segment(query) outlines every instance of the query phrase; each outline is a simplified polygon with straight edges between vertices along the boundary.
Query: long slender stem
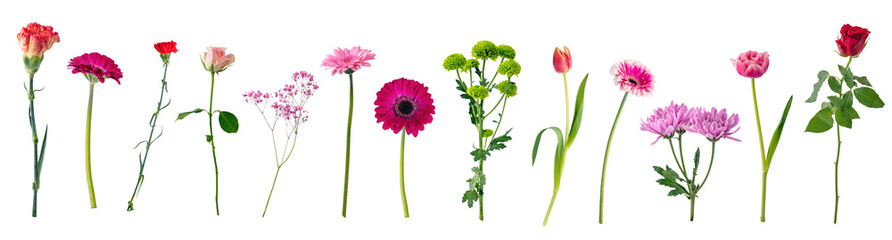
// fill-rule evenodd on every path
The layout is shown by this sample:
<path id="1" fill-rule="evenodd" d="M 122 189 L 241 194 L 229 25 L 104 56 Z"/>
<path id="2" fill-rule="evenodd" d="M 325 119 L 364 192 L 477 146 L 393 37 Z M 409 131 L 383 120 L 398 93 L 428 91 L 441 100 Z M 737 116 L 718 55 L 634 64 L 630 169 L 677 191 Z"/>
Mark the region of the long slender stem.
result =
<path id="1" fill-rule="evenodd" d="M 143 170 L 144 172 L 145 163 L 149 153 L 150 148 L 153 143 L 154 139 L 154 131 L 156 124 L 157 118 L 162 108 L 163 98 L 167 86 L 166 77 L 168 66 L 167 64 L 164 64 L 164 71 L 162 80 L 162 84 L 158 103 L 155 111 L 150 120 L 151 129 L 148 137 L 145 143 L 146 144 L 145 153 L 140 160 L 140 167 L 139 174 L 133 193 L 129 202 L 128 203 L 127 211 L 131 211 L 134 210 L 133 206 L 133 202 L 137 194 L 144 179 Z"/>
<path id="2" fill-rule="evenodd" d="M 712 167 L 715 154 L 715 141 L 712 141 L 711 143 L 712 147 L 710 148 L 712 148 L 709 166 L 707 172 L 707 173 L 704 178 L 701 182 L 700 186 L 697 189 L 697 191 L 702 188 L 709 176 L 711 171 L 711 167 Z"/>
<path id="3" fill-rule="evenodd" d="M 29 122 L 32 132 L 32 138 L 34 154 L 34 180 L 32 184 L 33 194 L 32 213 L 32 217 L 37 217 L 37 198 L 40 180 L 39 177 L 41 168 L 39 160 L 38 144 L 39 144 L 36 127 L 34 109 L 34 101 L 35 95 L 33 85 L 34 74 L 29 72 L 29 85 L 28 89 L 29 107 Z"/>
<path id="4" fill-rule="evenodd" d="M 91 146 L 90 148 L 91 140 L 91 118 L 92 113 L 93 97 L 95 82 L 91 81 L 90 85 L 90 89 L 88 102 L 86 122 L 85 152 L 86 176 L 87 180 L 87 184 L 90 201 L 91 208 L 97 208 L 96 202 L 95 193 L 93 185 L 91 167 Z"/>
<path id="5" fill-rule="evenodd" d="M 678 157 L 676 156 L 676 152 L 671 138 L 669 138 L 668 141 L 670 143 L 670 147 L 672 151 L 673 155 L 674 158 L 678 168 L 683 170 L 682 166 L 679 161 Z M 683 176 L 684 176 L 686 180 L 687 178 L 686 172 L 682 171 Z M 681 149 L 678 150 L 681 151 Z"/>
<path id="6" fill-rule="evenodd" d="M 484 201 L 483 194 L 483 185 L 479 185 L 478 198 L 479 216 L 479 220 L 482 221 L 484 220 L 484 214 L 483 199 Z M 483 169 L 483 160 L 479 161 L 479 168 L 482 173 Z"/>
<path id="7" fill-rule="evenodd" d="M 554 184 L 554 188 L 552 197 L 543 222 L 543 226 L 546 226 L 552 209 L 556 199 L 556 196 L 558 193 L 560 185 L 560 180 L 561 179 L 557 178 Z M 566 154 L 568 149 L 569 148 L 565 145 L 563 150 L 561 162 L 560 171 L 563 172 L 564 162 L 565 164 Z"/>
<path id="8" fill-rule="evenodd" d="M 409 217 L 409 211 L 407 202 L 406 197 L 405 185 L 404 174 L 404 161 L 405 139 L 406 132 L 405 128 L 401 132 L 401 136 L 400 159 L 400 180 L 401 196 L 403 208 L 404 215 L 405 219 Z"/>
<path id="9" fill-rule="evenodd" d="M 834 216 L 833 223 L 836 224 L 837 222 L 838 205 L 839 201 L 838 173 L 838 169 L 841 150 L 841 140 L 840 127 L 838 123 L 836 124 L 837 132 L 837 153 L 836 160 L 834 163 L 834 179 L 835 197 L 834 212 Z M 845 70 L 848 71 L 851 62 L 854 57 L 849 57 Z M 842 97 L 842 93 L 840 93 L 840 97 Z"/>
<path id="10" fill-rule="evenodd" d="M 565 94 L 565 129 L 564 129 L 566 133 L 564 137 L 565 140 L 568 139 L 569 134 L 570 130 L 570 117 L 569 102 L 568 87 L 567 82 L 566 73 L 563 73 L 563 78 Z M 624 99 L 625 101 L 625 96 Z"/>
<path id="11" fill-rule="evenodd" d="M 219 170 L 216 156 L 215 151 L 215 147 L 213 133 L 213 101 L 215 78 L 215 73 L 211 70 L 211 85 L 210 94 L 209 107 L 207 111 L 209 116 L 209 130 L 210 142 L 212 151 L 212 155 L 214 163 L 215 175 L 215 201 L 216 213 L 218 217 L 220 215 L 219 206 Z"/>
<path id="12" fill-rule="evenodd" d="M 753 96 L 753 100 L 755 113 L 760 146 L 760 155 L 762 163 L 763 172 L 762 181 L 762 193 L 761 212 L 760 221 L 765 223 L 766 194 L 767 182 L 767 175 L 769 166 L 767 162 L 764 147 L 764 143 L 761 126 L 758 107 L 757 99 L 756 95 L 755 78 L 751 78 L 751 83 Z"/>
<path id="13" fill-rule="evenodd" d="M 346 218 L 347 212 L 348 186 L 349 178 L 350 153 L 351 137 L 351 132 L 353 109 L 353 97 L 354 93 L 353 86 L 353 78 L 352 73 L 349 74 L 349 104 L 347 124 L 346 143 L 346 157 L 345 164 L 344 187 L 343 200 L 342 213 L 342 217 Z"/>
<path id="14" fill-rule="evenodd" d="M 695 202 L 696 196 L 693 192 L 690 201 L 690 221 L 692 221 L 694 220 L 695 206 Z"/>
<path id="15" fill-rule="evenodd" d="M 264 208 L 264 210 L 262 216 L 264 218 L 267 211 L 269 203 L 271 199 L 272 194 L 277 180 L 277 177 L 281 168 L 281 166 L 278 166 L 276 172 L 268 198 L 268 199 Z"/>
<path id="16" fill-rule="evenodd" d="M 609 151 L 613 135 L 615 130 L 623 108 L 629 93 L 627 91 L 624 95 L 618 110 L 607 141 L 602 169 L 601 177 L 600 192 L 599 215 L 599 224 L 603 224 L 603 214 L 604 196 L 604 192 L 606 172 L 607 163 Z"/>
<path id="17" fill-rule="evenodd" d="M 686 167 L 683 155 L 684 149 L 683 151 L 682 138 L 680 133 L 678 138 L 679 148 L 679 156 L 681 165 L 680 170 L 683 174 L 686 179 L 688 178 Z"/>

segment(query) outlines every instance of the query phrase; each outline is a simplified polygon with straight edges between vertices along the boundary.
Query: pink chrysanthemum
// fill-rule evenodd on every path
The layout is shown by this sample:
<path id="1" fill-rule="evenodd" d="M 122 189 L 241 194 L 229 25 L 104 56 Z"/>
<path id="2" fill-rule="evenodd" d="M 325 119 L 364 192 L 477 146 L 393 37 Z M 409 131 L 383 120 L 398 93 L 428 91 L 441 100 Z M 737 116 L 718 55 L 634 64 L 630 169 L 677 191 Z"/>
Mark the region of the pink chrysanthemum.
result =
<path id="1" fill-rule="evenodd" d="M 68 68 L 72 70 L 72 73 L 82 73 L 86 75 L 91 75 L 96 78 L 99 82 L 104 83 L 105 79 L 108 78 L 114 79 L 119 85 L 120 83 L 119 79 L 123 77 L 123 75 L 117 64 L 110 58 L 104 55 L 94 52 L 92 53 L 87 53 L 77 57 L 72 58 L 69 62 Z"/>
<path id="2" fill-rule="evenodd" d="M 350 49 L 344 49 L 340 48 L 334 49 L 333 54 L 329 54 L 322 62 L 322 66 L 332 71 L 332 75 L 345 73 L 344 72 L 349 69 L 354 72 L 357 71 L 362 67 L 369 67 L 370 63 L 367 62 L 375 59 L 375 54 L 370 52 L 372 50 L 364 49 L 358 46 L 356 46 Z"/>
<path id="3" fill-rule="evenodd" d="M 729 118 L 725 108 L 719 111 L 714 107 L 709 111 L 702 107 L 698 107 L 691 110 L 691 125 L 687 129 L 688 131 L 697 133 L 704 136 L 711 141 L 717 141 L 723 138 L 725 138 L 740 142 L 740 140 L 730 136 L 738 131 L 739 127 L 735 128 L 739 122 L 739 118 L 738 114 L 731 114 Z"/>
<path id="4" fill-rule="evenodd" d="M 424 130 L 424 125 L 428 123 L 432 122 L 432 116 L 435 112 L 435 106 L 426 86 L 416 81 L 404 78 L 400 78 L 385 84 L 377 93 L 375 116 L 378 122 L 383 122 L 383 129 L 390 129 L 396 134 L 405 127 L 407 133 L 417 137 L 419 131 Z"/>
<path id="5" fill-rule="evenodd" d="M 653 90 L 653 78 L 652 74 L 648 68 L 639 62 L 632 60 L 624 60 L 613 65 L 610 70 L 610 74 L 614 76 L 614 81 L 616 85 L 620 87 L 621 90 L 626 91 L 638 96 L 649 96 Z"/>
<path id="6" fill-rule="evenodd" d="M 688 107 L 684 104 L 679 105 L 672 102 L 664 108 L 655 109 L 653 114 L 645 120 L 642 120 L 640 130 L 654 133 L 659 135 L 652 145 L 659 141 L 662 138 L 672 138 L 676 133 L 685 131 L 692 124 L 691 121 L 692 117 Z"/>

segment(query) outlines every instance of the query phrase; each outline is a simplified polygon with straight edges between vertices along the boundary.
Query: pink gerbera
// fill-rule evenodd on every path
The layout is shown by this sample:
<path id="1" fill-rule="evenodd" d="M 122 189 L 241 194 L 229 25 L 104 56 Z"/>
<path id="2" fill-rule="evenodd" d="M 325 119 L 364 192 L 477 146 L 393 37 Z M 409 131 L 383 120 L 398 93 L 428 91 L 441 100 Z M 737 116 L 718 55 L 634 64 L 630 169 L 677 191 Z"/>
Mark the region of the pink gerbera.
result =
<path id="1" fill-rule="evenodd" d="M 372 50 L 364 49 L 358 46 L 356 46 L 350 49 L 344 49 L 340 48 L 334 49 L 333 54 L 329 54 L 322 62 L 322 66 L 328 68 L 325 70 L 332 70 L 332 75 L 345 73 L 349 68 L 348 74 L 353 74 L 351 73 L 357 71 L 362 67 L 369 67 L 370 65 L 369 61 L 375 59 L 375 54 L 370 52 Z"/>
<path id="2" fill-rule="evenodd" d="M 383 122 L 383 129 L 390 129 L 395 133 L 399 133 L 404 127 L 406 132 L 416 137 L 419 131 L 424 130 L 424 125 L 428 123 L 432 122 L 432 116 L 435 112 L 435 106 L 426 86 L 416 81 L 404 78 L 400 78 L 385 84 L 377 93 L 375 116 L 378 122 Z"/>
<path id="3" fill-rule="evenodd" d="M 652 74 L 648 68 L 639 62 L 632 60 L 624 60 L 613 65 L 610 70 L 610 74 L 615 76 L 614 79 L 616 85 L 620 87 L 621 90 L 626 91 L 638 96 L 649 96 L 653 90 L 653 78 Z"/>
<path id="4" fill-rule="evenodd" d="M 92 53 L 87 53 L 77 57 L 72 58 L 69 62 L 68 68 L 72 70 L 72 73 L 82 73 L 89 79 L 94 78 L 103 84 L 107 77 L 113 79 L 120 85 L 119 79 L 123 77 L 122 73 L 117 64 L 110 58 L 104 55 L 94 52 Z"/>
<path id="5" fill-rule="evenodd" d="M 735 113 L 728 116 L 725 108 L 719 111 L 714 107 L 709 111 L 701 107 L 691 109 L 691 124 L 687 128 L 688 131 L 700 134 L 704 136 L 709 140 L 714 142 L 724 138 L 730 139 L 738 142 L 741 140 L 730 136 L 738 131 L 739 116 Z"/>
<path id="6" fill-rule="evenodd" d="M 652 115 L 645 120 L 642 120 L 640 130 L 651 132 L 660 136 L 652 143 L 652 145 L 659 141 L 662 137 L 668 139 L 673 137 L 676 133 L 684 131 L 690 127 L 692 118 L 691 113 L 685 104 L 678 105 L 673 102 L 672 101 L 668 107 L 655 109 Z"/>

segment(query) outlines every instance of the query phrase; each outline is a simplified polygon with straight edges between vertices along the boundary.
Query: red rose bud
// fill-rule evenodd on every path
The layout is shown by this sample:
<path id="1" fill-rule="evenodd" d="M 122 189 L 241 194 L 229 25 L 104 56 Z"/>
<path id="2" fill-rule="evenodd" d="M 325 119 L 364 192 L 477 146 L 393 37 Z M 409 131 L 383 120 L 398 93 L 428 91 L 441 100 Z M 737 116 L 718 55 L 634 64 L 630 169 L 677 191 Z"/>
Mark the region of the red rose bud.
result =
<path id="1" fill-rule="evenodd" d="M 850 57 L 859 55 L 866 45 L 867 40 L 870 33 L 867 29 L 856 26 L 852 26 L 848 24 L 846 24 L 841 27 L 840 34 L 841 34 L 840 38 L 836 40 L 837 47 L 840 55 Z"/>
<path id="2" fill-rule="evenodd" d="M 556 47 L 554 51 L 553 58 L 553 64 L 554 68 L 557 73 L 565 73 L 569 71 L 572 65 L 572 60 L 569 49 L 565 45 L 562 50 Z"/>

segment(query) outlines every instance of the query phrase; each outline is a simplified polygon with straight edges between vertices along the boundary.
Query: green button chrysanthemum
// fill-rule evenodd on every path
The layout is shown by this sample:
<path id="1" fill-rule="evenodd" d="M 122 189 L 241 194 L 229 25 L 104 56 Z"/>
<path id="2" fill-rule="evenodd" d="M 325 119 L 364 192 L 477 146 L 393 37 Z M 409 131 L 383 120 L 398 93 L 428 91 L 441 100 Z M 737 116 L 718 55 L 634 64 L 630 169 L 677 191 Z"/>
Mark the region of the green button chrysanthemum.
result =
<path id="1" fill-rule="evenodd" d="M 504 58 L 513 60 L 516 57 L 516 53 L 512 46 L 502 44 L 504 45 L 498 45 L 497 48 L 498 51 L 500 56 Z"/>
<path id="2" fill-rule="evenodd" d="M 494 133 L 492 129 L 485 129 L 483 133 L 483 137 L 486 138 L 492 136 L 493 134 Z"/>
<path id="3" fill-rule="evenodd" d="M 519 75 L 521 68 L 520 64 L 518 63 L 514 60 L 510 60 L 503 62 L 499 65 L 498 72 L 500 74 L 506 75 L 506 76 L 510 78 L 510 77 Z"/>
<path id="4" fill-rule="evenodd" d="M 476 85 L 467 89 L 466 93 L 472 97 L 472 98 L 480 100 L 487 98 L 489 94 L 489 92 L 485 86 L 477 85 Z"/>
<path id="5" fill-rule="evenodd" d="M 461 69 L 465 65 L 466 59 L 462 54 L 458 53 L 455 53 L 450 55 L 444 60 L 443 65 L 444 68 L 449 71 Z"/>
<path id="6" fill-rule="evenodd" d="M 503 95 L 507 95 L 507 97 L 511 97 L 516 96 L 517 92 L 517 87 L 515 83 L 507 80 L 504 80 L 497 84 L 497 88 Z"/>
<path id="7" fill-rule="evenodd" d="M 461 68 L 462 73 L 463 72 L 467 72 L 479 66 L 480 64 L 480 63 L 477 59 L 473 59 L 472 57 L 472 59 L 468 59 L 466 60 Z"/>
<path id="8" fill-rule="evenodd" d="M 483 40 L 474 45 L 472 49 L 472 56 L 478 59 L 487 59 L 496 60 L 499 55 L 499 51 L 496 45 L 489 41 Z"/>

